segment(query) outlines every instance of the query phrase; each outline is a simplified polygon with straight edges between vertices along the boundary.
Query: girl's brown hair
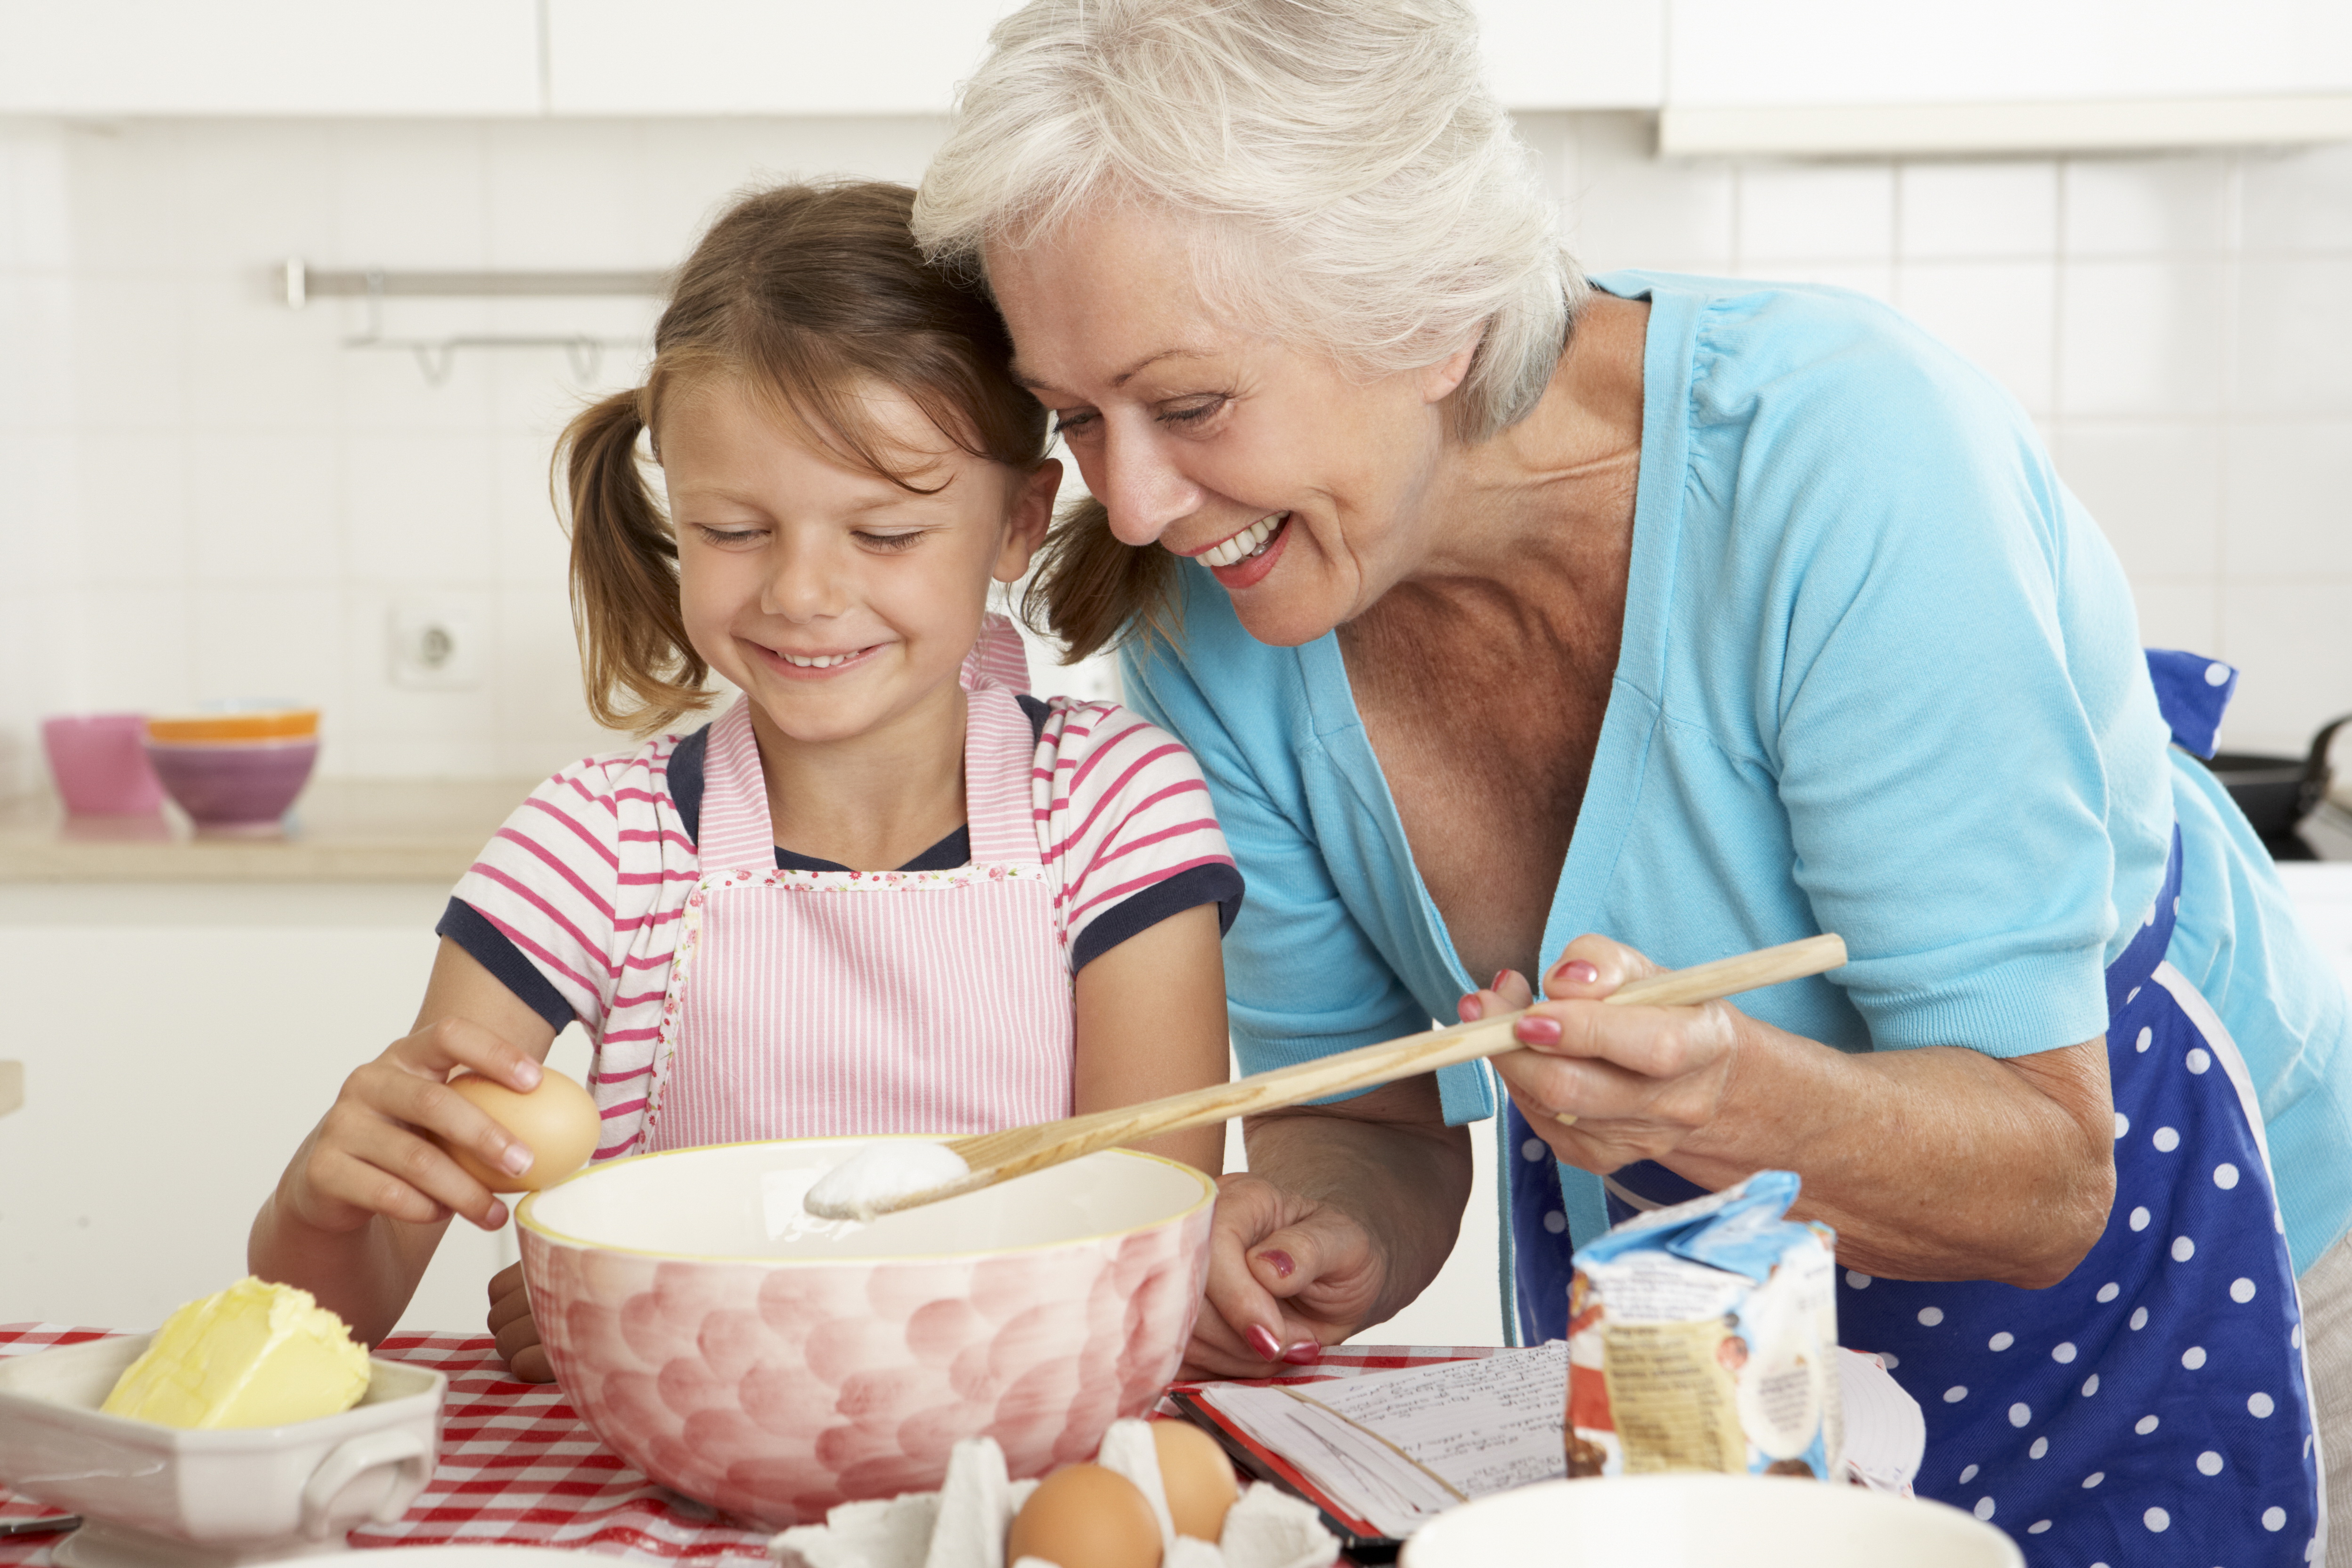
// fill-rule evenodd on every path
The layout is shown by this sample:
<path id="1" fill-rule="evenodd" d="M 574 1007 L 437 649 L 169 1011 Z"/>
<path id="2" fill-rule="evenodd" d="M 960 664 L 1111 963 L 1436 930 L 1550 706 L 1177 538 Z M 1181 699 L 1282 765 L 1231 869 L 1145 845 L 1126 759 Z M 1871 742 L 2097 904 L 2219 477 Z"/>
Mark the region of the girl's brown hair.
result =
<path id="1" fill-rule="evenodd" d="M 876 181 L 779 186 L 743 197 L 713 225 L 684 265 L 655 334 L 655 357 L 643 386 L 602 399 L 570 423 L 554 458 L 566 476 L 572 523 L 572 589 L 589 709 L 604 725 L 646 734 L 709 704 L 707 665 L 688 641 L 679 602 L 677 543 L 640 467 L 639 436 L 658 429 L 663 408 L 713 377 L 732 378 L 781 419 L 847 462 L 919 493 L 917 473 L 903 468 L 858 389 L 879 382 L 909 398 L 961 449 L 1026 473 L 1043 460 L 1048 438 L 1044 408 L 1010 377 L 1011 341 L 991 301 L 975 284 L 925 262 L 910 237 L 911 188 Z"/>
<path id="2" fill-rule="evenodd" d="M 1088 495 L 1064 509 L 1037 553 L 1035 568 L 1021 602 L 1024 619 L 1066 644 L 1062 663 L 1074 663 L 1118 642 L 1129 631 L 1149 632 L 1171 644 L 1176 640 L 1177 557 L 1162 548 L 1129 546 L 1112 535 L 1106 506 Z"/>

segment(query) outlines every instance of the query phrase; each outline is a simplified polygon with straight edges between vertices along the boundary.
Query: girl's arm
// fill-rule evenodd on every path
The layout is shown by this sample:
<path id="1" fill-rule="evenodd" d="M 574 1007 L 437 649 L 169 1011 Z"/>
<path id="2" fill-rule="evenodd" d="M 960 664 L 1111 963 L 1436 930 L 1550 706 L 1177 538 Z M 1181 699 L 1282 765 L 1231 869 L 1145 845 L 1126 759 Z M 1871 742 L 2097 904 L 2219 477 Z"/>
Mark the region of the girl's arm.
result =
<path id="1" fill-rule="evenodd" d="M 554 1029 L 461 947 L 444 938 L 414 1030 L 347 1079 L 334 1104 L 304 1141 L 256 1218 L 248 1241 L 248 1268 L 257 1276 L 307 1289 L 368 1344 L 381 1341 L 403 1313 L 453 1213 L 487 1230 L 505 1224 L 507 1205 L 469 1176 L 425 1131 L 468 1147 L 486 1166 L 524 1168 L 530 1152 L 481 1110 L 444 1087 L 454 1068 L 466 1067 L 525 1093 L 537 1085 Z"/>
<path id="2" fill-rule="evenodd" d="M 1156 922 L 1094 958 L 1077 972 L 1075 1002 L 1076 1048 L 1075 1111 L 1079 1114 L 1118 1107 L 1225 1081 L 1228 1075 L 1228 1040 L 1218 905 L 1206 902 Z M 1213 1175 L 1222 1170 L 1224 1131 L 1221 1125 L 1172 1133 L 1136 1146 L 1185 1163 Z"/>

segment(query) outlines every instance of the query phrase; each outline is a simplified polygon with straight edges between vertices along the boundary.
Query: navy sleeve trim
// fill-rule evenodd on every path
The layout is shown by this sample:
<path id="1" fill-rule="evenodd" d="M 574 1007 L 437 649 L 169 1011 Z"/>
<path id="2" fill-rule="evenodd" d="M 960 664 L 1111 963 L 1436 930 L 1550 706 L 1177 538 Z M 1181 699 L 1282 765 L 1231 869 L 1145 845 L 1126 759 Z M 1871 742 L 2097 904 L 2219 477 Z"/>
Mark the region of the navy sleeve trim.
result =
<path id="1" fill-rule="evenodd" d="M 1092 919 L 1079 936 L 1072 951 L 1073 973 L 1108 950 L 1158 923 L 1200 904 L 1217 902 L 1221 935 L 1229 931 L 1241 905 L 1244 887 L 1240 873 L 1231 865 L 1216 864 L 1191 868 L 1150 886 Z"/>
<path id="2" fill-rule="evenodd" d="M 575 1014 L 549 980 L 486 917 L 465 901 L 452 898 L 436 929 L 436 934 L 454 942 L 486 968 L 514 994 L 559 1033 L 575 1020 Z"/>
<path id="3" fill-rule="evenodd" d="M 1049 705 L 1043 700 L 1025 693 L 1016 693 L 1016 700 L 1030 721 L 1033 731 L 1033 745 L 1042 742 L 1045 728 L 1051 711 Z"/>
<path id="4" fill-rule="evenodd" d="M 698 820 L 705 787 L 708 724 L 679 741 L 667 763 L 667 791 L 677 812 L 684 835 L 690 843 L 698 844 Z"/>

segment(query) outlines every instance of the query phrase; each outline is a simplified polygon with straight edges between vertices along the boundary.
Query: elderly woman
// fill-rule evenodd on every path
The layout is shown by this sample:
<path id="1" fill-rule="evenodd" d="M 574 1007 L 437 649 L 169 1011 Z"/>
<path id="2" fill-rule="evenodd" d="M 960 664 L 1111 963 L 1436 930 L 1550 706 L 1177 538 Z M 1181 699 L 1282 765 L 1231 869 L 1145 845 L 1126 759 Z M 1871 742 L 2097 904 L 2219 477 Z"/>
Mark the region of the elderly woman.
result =
<path id="1" fill-rule="evenodd" d="M 983 269 L 1016 339 L 1018 373 L 1053 413 L 1100 507 L 1061 541 L 1039 593 L 1076 655 L 1124 637 L 1129 699 L 1197 752 L 1251 891 L 1228 948 L 1233 1032 L 1245 1068 L 1265 1068 L 1531 1000 L 1501 1079 L 1519 1321 L 1528 1336 L 1561 1332 L 1568 1246 L 1625 1215 L 1781 1166 L 1838 1237 L 1843 1342 L 1882 1352 L 1930 1421 L 1921 1488 L 2011 1531 L 2037 1563 L 2303 1560 L 2322 1531 L 2294 1263 L 2339 1300 L 2352 1199 L 2345 1000 L 2304 944 L 2243 819 L 2169 736 L 2209 748 L 2222 689 L 2200 659 L 2162 710 L 2118 563 L 2001 389 L 1888 309 L 1851 294 L 1641 273 L 1580 278 L 1507 119 L 1479 83 L 1473 24 L 1448 0 L 1037 0 L 1002 24 L 918 203 L 921 241 Z M 1249 1174 L 1226 1178 L 1195 1370 L 1253 1376 L 1378 1322 L 1415 1297 L 1452 1247 L 1471 1178 L 1467 1123 L 1495 1113 L 1488 1075 L 1473 1065 L 1248 1127 Z M 1843 934 L 1852 963 L 1729 1006 L 1600 1007 L 1626 978 L 1827 931 Z"/>

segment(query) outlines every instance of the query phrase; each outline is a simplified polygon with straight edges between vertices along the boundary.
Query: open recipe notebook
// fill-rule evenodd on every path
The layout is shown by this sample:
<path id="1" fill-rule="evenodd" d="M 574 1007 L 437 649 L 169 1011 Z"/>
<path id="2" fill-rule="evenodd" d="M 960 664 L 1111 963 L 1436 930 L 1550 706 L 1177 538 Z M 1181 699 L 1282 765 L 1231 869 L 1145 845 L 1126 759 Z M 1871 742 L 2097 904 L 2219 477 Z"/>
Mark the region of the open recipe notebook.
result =
<path id="1" fill-rule="evenodd" d="M 1304 1384 L 1213 1384 L 1181 1386 L 1173 1392 L 1181 1408 L 1215 1431 L 1249 1468 L 1308 1499 L 1359 1544 L 1403 1540 L 1427 1520 L 1462 1501 L 1566 1474 L 1563 1437 L 1568 1347 L 1556 1342 L 1487 1356 Z M 1907 1493 L 1925 1446 L 1922 1412 L 1873 1356 L 1842 1350 L 1838 1356 L 1844 1432 L 1843 1458 L 1860 1481 L 1874 1488 Z"/>

